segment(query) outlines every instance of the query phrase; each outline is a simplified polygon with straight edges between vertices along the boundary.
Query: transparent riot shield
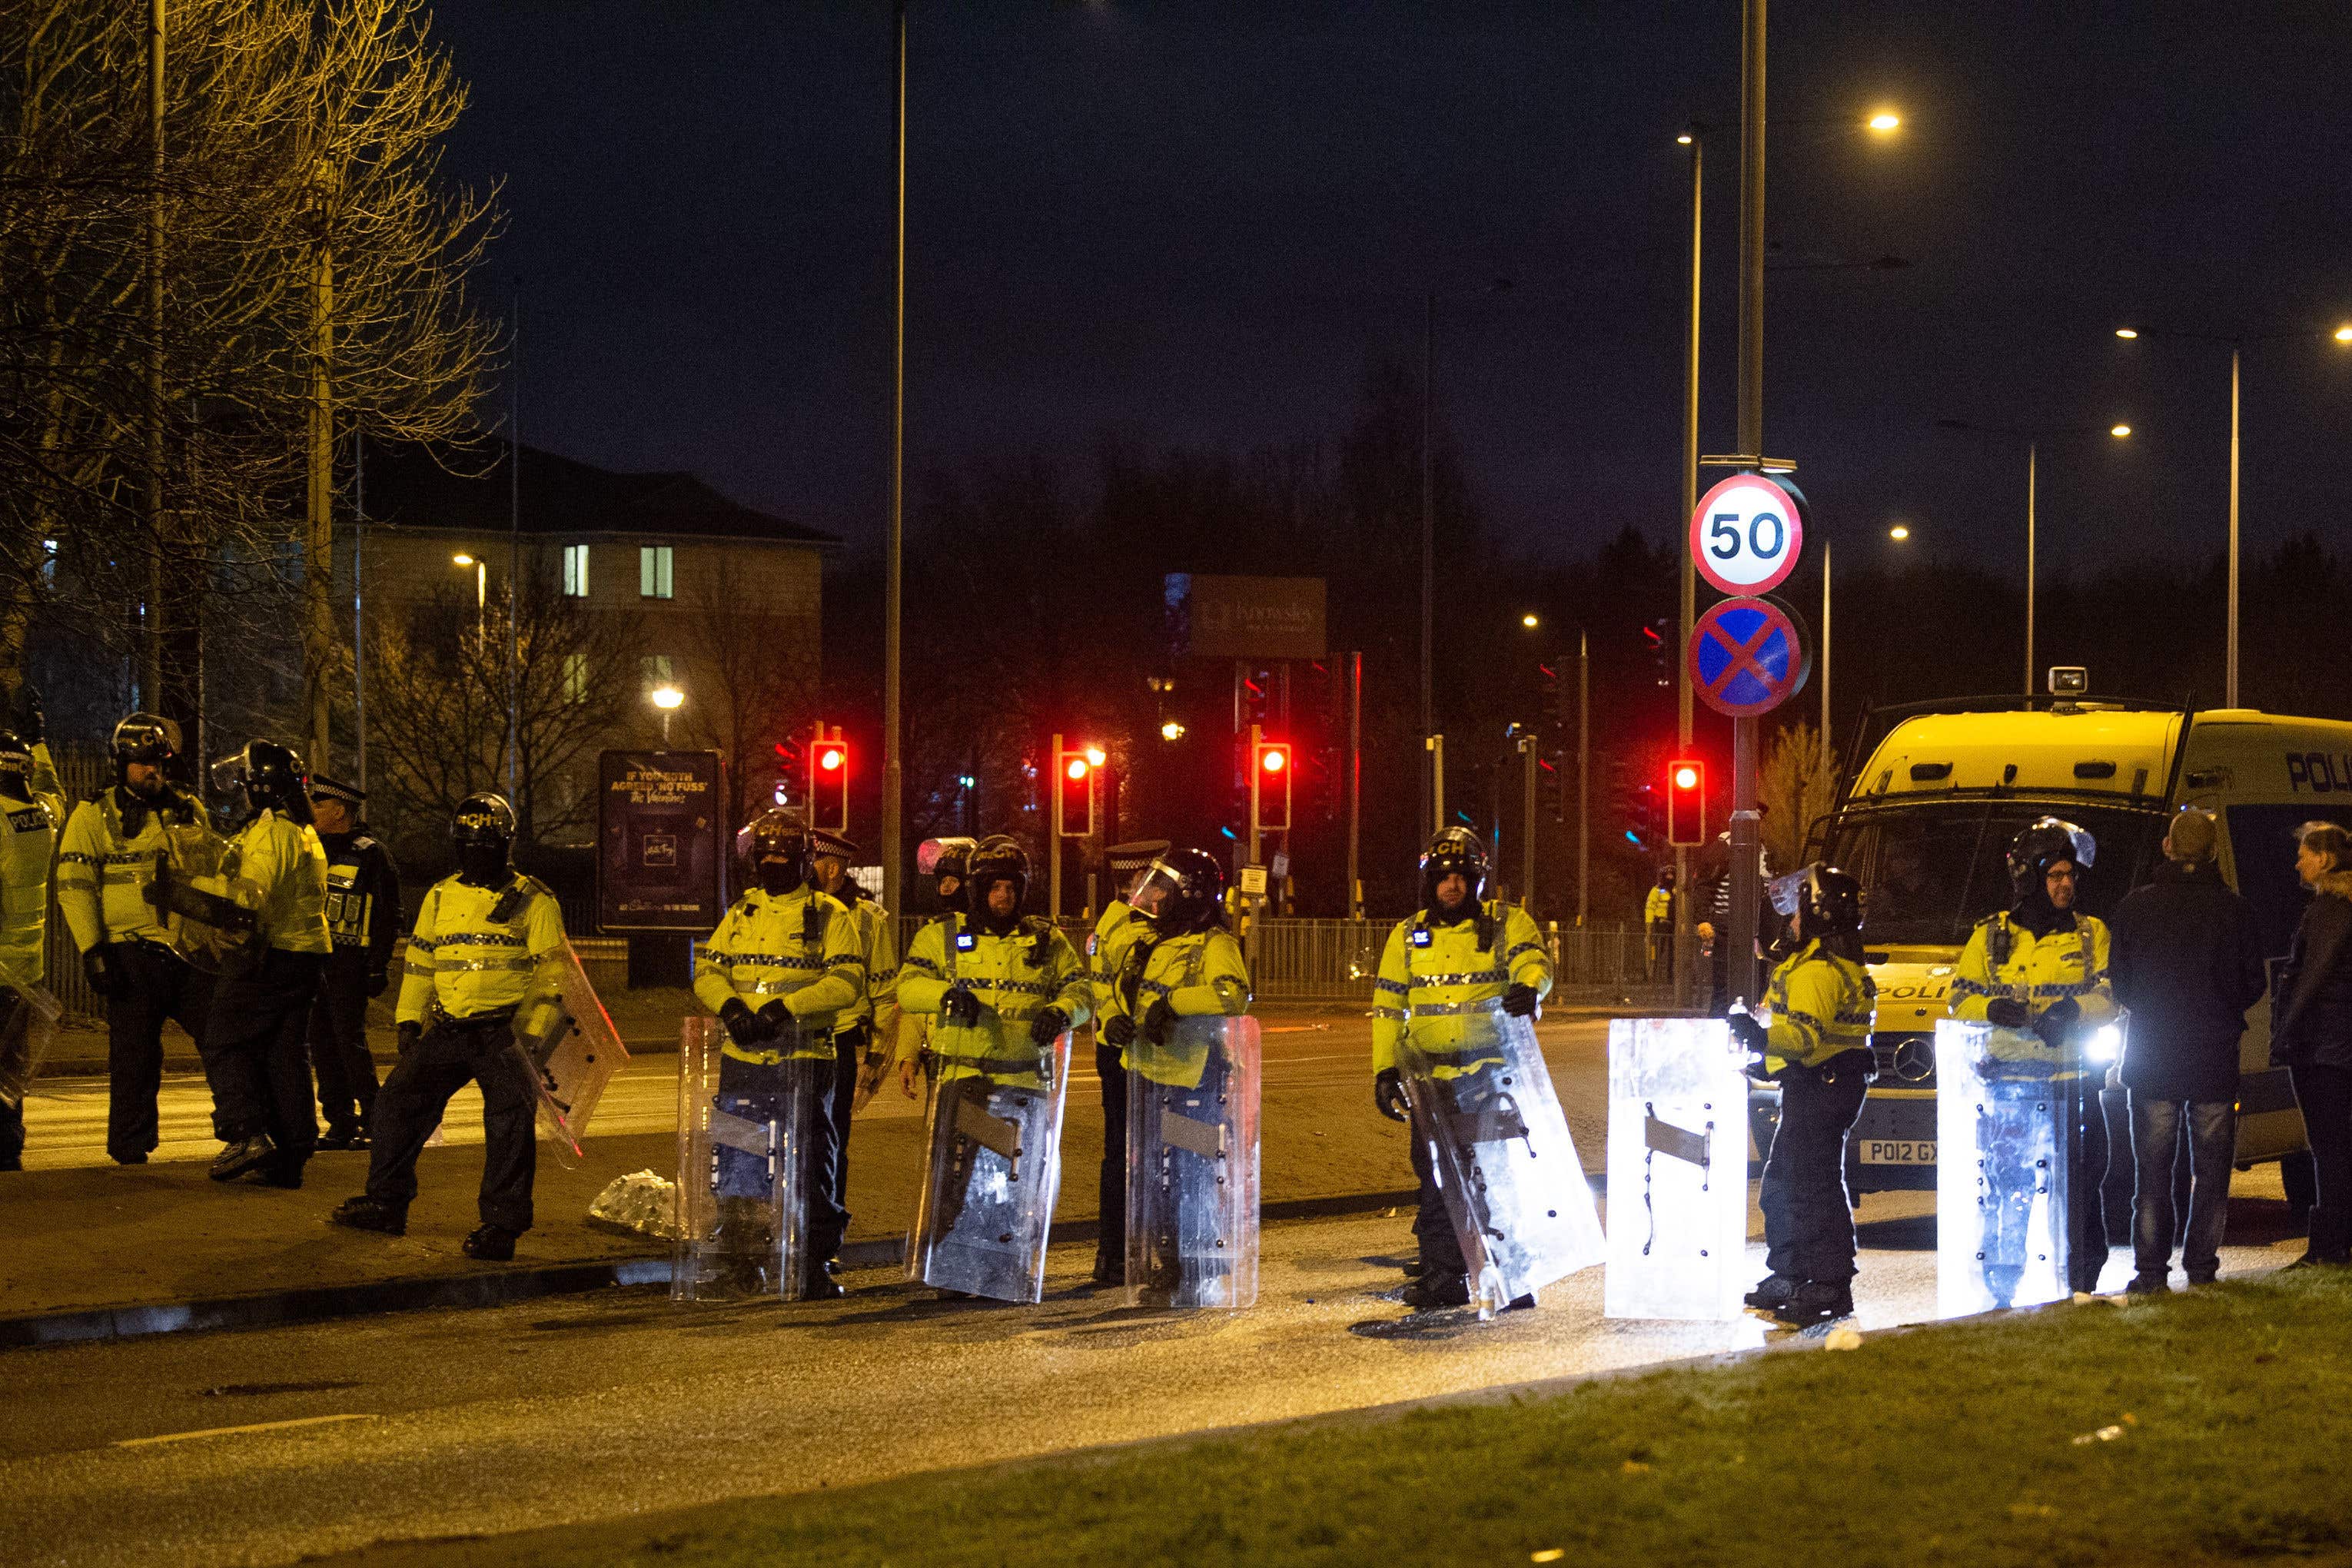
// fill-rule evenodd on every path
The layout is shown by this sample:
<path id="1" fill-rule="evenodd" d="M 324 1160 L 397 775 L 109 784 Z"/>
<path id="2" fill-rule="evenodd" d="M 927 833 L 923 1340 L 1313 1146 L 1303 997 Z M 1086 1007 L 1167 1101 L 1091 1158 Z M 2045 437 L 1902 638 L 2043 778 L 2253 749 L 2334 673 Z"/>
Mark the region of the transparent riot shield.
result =
<path id="1" fill-rule="evenodd" d="M 628 1059 L 627 1053 L 568 941 L 562 948 L 541 960 L 533 976 L 532 991 L 515 1012 L 513 1028 L 515 1046 L 539 1094 L 539 1127 L 559 1163 L 568 1165 L 581 1157 L 580 1142 L 606 1084 Z"/>
<path id="2" fill-rule="evenodd" d="M 170 944 L 194 967 L 210 974 L 235 968 L 252 952 L 257 942 L 256 917 L 226 895 L 226 880 L 236 873 L 236 847 L 201 821 L 166 826 L 155 872 L 146 890 L 147 900 L 160 910 Z"/>
<path id="3" fill-rule="evenodd" d="M 676 1301 L 730 1300 L 759 1295 L 803 1300 L 812 1269 L 823 1267 L 811 1231 L 811 1182 L 823 1179 L 809 1161 L 816 1117 L 824 1116 L 834 1061 L 787 1054 L 783 1061 L 759 1064 L 725 1054 L 726 1032 L 713 1016 L 684 1020 L 678 1068 L 678 1173 L 674 1200 L 677 1234 L 671 1294 Z M 773 1043 L 776 1050 L 791 1054 L 801 1038 L 795 1023 Z"/>
<path id="4" fill-rule="evenodd" d="M 1618 1019 L 1611 1023 L 1608 1157 L 1609 1226 L 1603 1312 L 1612 1318 L 1731 1320 L 1740 1316 L 1746 1284 L 1747 1193 L 1746 1057 L 1720 1019 Z"/>
<path id="5" fill-rule="evenodd" d="M 2070 1102 L 2067 1083 L 2051 1079 L 2031 1047 L 2032 1037 L 1987 1024 L 1945 1019 L 1937 1027 L 1938 1310 L 1946 1317 L 2063 1299 L 2069 1294 L 2065 1121 Z"/>
<path id="6" fill-rule="evenodd" d="M 1504 1014 L 1496 1002 L 1444 1020 L 1459 1048 L 1429 1055 L 1408 1041 L 1399 1048 L 1400 1073 L 1412 1113 L 1412 1135 L 1424 1141 L 1472 1280 L 1472 1298 L 1483 1320 L 1545 1285 L 1603 1260 L 1605 1243 L 1596 1206 L 1528 1020 Z"/>
<path id="7" fill-rule="evenodd" d="M 6 994 L 7 1015 L 0 1023 L 0 1101 L 20 1110 L 31 1081 L 36 1078 L 52 1043 L 63 1011 L 61 1002 L 45 985 L 27 980 L 5 964 L 0 964 L 0 986 Z"/>
<path id="8" fill-rule="evenodd" d="M 1129 1048 L 1125 1237 L 1127 1300 L 1129 1306 L 1244 1308 L 1256 1300 L 1259 1202 L 1259 1026 L 1255 1018 L 1208 1016 L 1178 1018 L 1157 1047 L 1139 1037 Z"/>
<path id="9" fill-rule="evenodd" d="M 908 1250 L 907 1277 L 932 1288 L 1031 1304 L 1042 1300 L 1046 1248 L 1059 1179 L 1058 1152 L 1072 1037 L 1066 1030 L 1046 1052 L 1027 1047 L 1037 1070 L 979 1070 L 972 1058 L 941 1055 L 927 1112 L 928 1165 Z M 986 1058 L 983 1066 L 1009 1066 L 1014 1058 Z"/>

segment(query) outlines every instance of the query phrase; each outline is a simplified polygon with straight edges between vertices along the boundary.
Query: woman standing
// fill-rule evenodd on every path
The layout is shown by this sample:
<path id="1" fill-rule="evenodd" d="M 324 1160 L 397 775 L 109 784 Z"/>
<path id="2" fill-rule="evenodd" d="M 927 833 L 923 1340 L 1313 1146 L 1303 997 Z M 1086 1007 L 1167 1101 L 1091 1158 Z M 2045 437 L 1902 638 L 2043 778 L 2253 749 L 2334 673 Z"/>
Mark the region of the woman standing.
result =
<path id="1" fill-rule="evenodd" d="M 2317 1198 L 2311 1211 L 2306 1254 L 2291 1267 L 2352 1263 L 2352 835 L 2337 824 L 2314 821 L 2299 828 L 2296 869 L 2315 895 L 2297 927 L 2273 1002 L 2272 1063 L 2289 1067 L 2305 1121 L 2316 1173 Z"/>

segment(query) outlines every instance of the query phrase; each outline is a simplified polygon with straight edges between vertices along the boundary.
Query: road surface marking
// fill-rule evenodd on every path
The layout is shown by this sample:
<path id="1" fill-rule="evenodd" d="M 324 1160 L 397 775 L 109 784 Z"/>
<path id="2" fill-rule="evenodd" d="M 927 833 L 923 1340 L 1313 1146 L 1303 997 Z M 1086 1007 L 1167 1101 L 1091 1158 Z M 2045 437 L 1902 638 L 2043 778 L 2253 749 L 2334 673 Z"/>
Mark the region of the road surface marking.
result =
<path id="1" fill-rule="evenodd" d="M 197 1430 L 164 1435 L 118 1440 L 113 1446 L 122 1447 L 159 1445 L 223 1436 L 283 1429 L 378 1418 L 373 1412 L 325 1415 Z"/>

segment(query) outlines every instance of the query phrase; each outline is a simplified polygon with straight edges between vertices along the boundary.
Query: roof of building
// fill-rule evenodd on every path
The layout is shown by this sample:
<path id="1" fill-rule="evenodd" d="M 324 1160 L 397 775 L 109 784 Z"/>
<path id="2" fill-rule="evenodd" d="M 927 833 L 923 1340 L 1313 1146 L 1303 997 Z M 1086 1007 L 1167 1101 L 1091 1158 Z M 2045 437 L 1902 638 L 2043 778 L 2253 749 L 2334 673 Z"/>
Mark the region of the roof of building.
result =
<path id="1" fill-rule="evenodd" d="M 826 545 L 839 544 L 838 538 L 736 503 L 688 472 L 621 473 L 525 445 L 520 444 L 520 531 L 531 535 L 656 534 Z M 367 447 L 364 462 L 364 509 L 370 524 L 473 532 L 506 532 L 513 523 L 514 475 L 508 465 L 509 442 L 487 434 L 472 442 Z"/>

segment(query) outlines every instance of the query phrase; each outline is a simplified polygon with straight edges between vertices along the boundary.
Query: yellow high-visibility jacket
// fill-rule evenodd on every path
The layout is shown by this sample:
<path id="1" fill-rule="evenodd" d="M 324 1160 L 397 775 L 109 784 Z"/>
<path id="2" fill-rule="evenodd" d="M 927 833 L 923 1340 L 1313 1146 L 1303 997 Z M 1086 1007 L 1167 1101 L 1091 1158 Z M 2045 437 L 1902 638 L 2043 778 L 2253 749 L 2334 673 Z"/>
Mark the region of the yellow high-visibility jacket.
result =
<path id="1" fill-rule="evenodd" d="M 1238 939 L 1221 927 L 1156 941 L 1150 921 L 1139 918 L 1126 928 L 1135 935 L 1123 948 L 1121 975 L 1112 984 L 1108 1016 L 1129 1016 L 1139 1025 L 1156 1002 L 1164 1000 L 1178 1016 L 1245 1015 L 1252 998 L 1251 980 Z M 1206 1063 L 1205 1046 L 1185 1047 L 1172 1040 L 1155 1047 L 1139 1033 L 1121 1052 L 1122 1065 L 1155 1082 L 1189 1089 L 1200 1085 Z"/>
<path id="2" fill-rule="evenodd" d="M 1664 888 L 1653 886 L 1646 896 L 1644 912 L 1645 923 L 1651 927 L 1668 926 L 1674 922 L 1674 892 Z"/>
<path id="3" fill-rule="evenodd" d="M 2111 950 L 2110 932 L 2104 921 L 2086 914 L 2076 914 L 2073 930 L 2057 930 L 2039 938 L 2001 912 L 1978 922 L 1956 964 L 1949 994 L 1951 1016 L 1963 1020 L 1985 1020 L 1990 1001 L 2004 995 L 2024 1002 L 2036 1019 L 2061 1000 L 2071 998 L 2080 1005 L 2080 1019 L 2063 1048 L 2053 1048 L 2031 1031 L 1995 1027 L 1986 1044 L 1990 1055 L 2006 1065 L 2010 1077 L 2070 1079 L 2084 1074 L 2084 1047 L 2091 1032 L 2117 1015 L 2107 973 Z"/>
<path id="4" fill-rule="evenodd" d="M 10 984 L 27 988 L 42 984 L 46 977 L 46 920 L 51 858 L 66 812 L 62 789 L 47 744 L 37 743 L 29 748 L 34 761 L 29 802 L 0 797 L 0 973 Z"/>
<path id="5" fill-rule="evenodd" d="M 219 876 L 197 876 L 190 880 L 199 890 L 223 895 L 255 914 L 257 933 L 266 945 L 281 951 L 324 954 L 331 950 L 331 940 L 325 917 L 328 864 L 322 843 L 311 825 L 294 822 L 273 809 L 264 809 L 233 838 Z"/>
<path id="6" fill-rule="evenodd" d="M 696 996 L 715 1014 L 730 999 L 740 999 L 755 1013 L 778 999 L 803 1027 L 775 1047 L 739 1047 L 730 1037 L 721 1046 L 722 1055 L 769 1064 L 790 1058 L 833 1058 L 832 1034 L 866 996 L 866 959 L 858 925 L 847 909 L 828 894 L 804 885 L 781 896 L 752 889 L 737 900 L 697 954 L 693 984 Z"/>
<path id="7" fill-rule="evenodd" d="M 852 921 L 864 963 L 864 982 L 858 1002 L 837 1016 L 838 1028 L 846 1029 L 862 1023 L 870 1024 L 868 1054 L 879 1048 L 878 1043 L 890 1037 L 897 1026 L 896 988 L 898 964 L 894 921 L 877 900 L 862 896 L 845 906 Z"/>
<path id="8" fill-rule="evenodd" d="M 1449 924 L 1433 924 L 1427 910 L 1395 926 L 1383 952 L 1372 1010 L 1372 1064 L 1375 1073 L 1397 1066 L 1401 1041 L 1431 1058 L 1435 1077 L 1453 1077 L 1498 1057 L 1490 1047 L 1494 1037 L 1485 1016 L 1511 984 L 1524 984 L 1547 995 L 1554 984 L 1552 963 L 1533 919 L 1521 908 L 1487 900 L 1473 916 Z"/>
<path id="9" fill-rule="evenodd" d="M 1097 1022 L 1108 1016 L 1114 1002 L 1113 989 L 1120 975 L 1127 951 L 1138 936 L 1149 931 L 1149 922 L 1123 900 L 1111 900 L 1089 936 L 1085 955 L 1092 980 L 1093 1011 Z"/>
<path id="10" fill-rule="evenodd" d="M 930 1017 L 929 1042 L 943 1079 L 980 1074 L 1031 1087 L 1043 1083 L 1044 1051 L 1030 1039 L 1031 1020 L 1048 1005 L 1064 1011 L 1073 1030 L 1091 1018 L 1092 986 L 1085 966 L 1069 940 L 1042 917 L 1024 917 L 1009 934 L 999 935 L 978 927 L 968 914 L 958 913 L 927 924 L 919 931 L 900 971 L 897 1000 L 904 1012 Z M 970 988 L 982 1005 L 977 1023 L 955 1026 L 940 1016 L 947 993 L 959 983 Z M 911 1036 L 902 1035 L 902 1052 Z"/>
<path id="11" fill-rule="evenodd" d="M 534 879 L 514 873 L 498 888 L 476 888 L 453 874 L 432 886 L 421 901 L 406 953 L 395 1020 L 430 1025 L 439 1016 L 460 1020 L 516 1008 L 539 988 L 551 990 L 558 977 L 551 973 L 540 983 L 541 969 L 558 969 L 569 949 L 556 897 Z"/>
<path id="12" fill-rule="evenodd" d="M 1768 1071 L 1777 1072 L 1786 1066 L 1818 1067 L 1843 1052 L 1867 1047 L 1874 1016 L 1874 985 L 1864 965 L 1829 952 L 1816 939 L 1780 963 L 1769 977 L 1766 1000 L 1771 1017 L 1764 1059 Z"/>
<path id="13" fill-rule="evenodd" d="M 79 949 L 85 952 L 100 943 L 138 940 L 169 943 L 164 915 L 143 897 L 165 846 L 168 826 L 203 822 L 203 810 L 192 797 L 168 788 L 155 803 L 143 802 L 119 784 L 79 804 L 66 821 L 59 846 L 57 888 L 58 904 Z M 137 831 L 126 833 L 126 816 L 136 819 Z"/>

